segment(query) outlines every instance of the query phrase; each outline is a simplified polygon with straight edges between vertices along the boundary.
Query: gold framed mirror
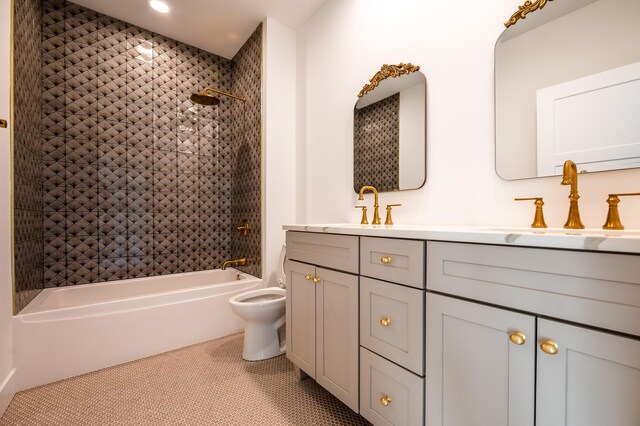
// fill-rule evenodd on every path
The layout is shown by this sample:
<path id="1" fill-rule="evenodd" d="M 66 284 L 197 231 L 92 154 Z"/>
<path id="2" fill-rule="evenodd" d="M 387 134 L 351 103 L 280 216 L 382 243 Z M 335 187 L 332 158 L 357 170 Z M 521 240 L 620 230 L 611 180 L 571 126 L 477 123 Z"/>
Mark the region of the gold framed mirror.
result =
<path id="1" fill-rule="evenodd" d="M 354 133 L 353 137 L 354 161 L 354 191 L 358 192 L 363 185 L 372 185 L 382 192 L 416 189 L 422 187 L 426 180 L 426 78 L 418 66 L 406 62 L 395 65 L 383 65 L 358 94 L 359 98 L 354 107 Z"/>
<path id="2" fill-rule="evenodd" d="M 640 167 L 640 120 L 636 119 L 640 106 L 640 42 L 640 2 L 636 0 L 537 0 L 524 2 L 505 24 L 507 28 L 498 39 L 495 49 L 496 172 L 502 179 L 513 180 L 562 174 L 562 165 L 567 158 L 573 160 L 580 170 L 591 172 Z"/>

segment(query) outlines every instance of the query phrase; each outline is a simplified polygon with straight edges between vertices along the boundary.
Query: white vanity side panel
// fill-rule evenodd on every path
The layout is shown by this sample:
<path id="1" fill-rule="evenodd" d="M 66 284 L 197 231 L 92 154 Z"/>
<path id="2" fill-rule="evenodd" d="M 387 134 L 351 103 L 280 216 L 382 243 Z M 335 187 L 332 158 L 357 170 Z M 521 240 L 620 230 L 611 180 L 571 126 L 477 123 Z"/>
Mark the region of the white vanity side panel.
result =
<path id="1" fill-rule="evenodd" d="M 341 235 L 288 231 L 286 236 L 287 254 L 288 258 L 317 265 L 358 274 L 358 257 L 359 237 Z"/>
<path id="2" fill-rule="evenodd" d="M 558 318 L 640 336 L 640 256 L 615 254 L 496 246 L 428 241 L 427 247 L 427 289 Z"/>
<path id="3" fill-rule="evenodd" d="M 599 426 L 603 425 L 632 426 L 640 425 L 640 340 L 628 338 L 543 319 L 538 319 L 538 344 L 550 338 L 558 345 L 558 353 L 553 355 L 545 353 L 538 348 L 537 363 L 537 410 L 536 421 L 538 426 Z"/>
<path id="4" fill-rule="evenodd" d="M 360 293 L 360 344 L 421 376 L 424 375 L 424 291 L 416 289 L 362 277 Z M 383 326 L 380 321 L 384 318 L 392 321 L 389 325 Z"/>
<path id="5" fill-rule="evenodd" d="M 360 261 L 361 275 L 419 288 L 424 288 L 424 241 L 383 238 L 361 237 Z M 382 257 L 389 257 L 391 261 L 386 264 L 382 262 Z"/>

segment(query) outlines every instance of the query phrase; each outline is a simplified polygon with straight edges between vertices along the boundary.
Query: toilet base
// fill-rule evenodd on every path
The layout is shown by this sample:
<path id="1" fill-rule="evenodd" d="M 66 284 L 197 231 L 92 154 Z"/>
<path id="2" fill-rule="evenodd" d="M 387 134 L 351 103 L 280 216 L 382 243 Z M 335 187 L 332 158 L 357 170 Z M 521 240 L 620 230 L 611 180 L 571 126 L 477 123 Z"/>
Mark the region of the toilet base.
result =
<path id="1" fill-rule="evenodd" d="M 277 321 L 275 325 L 271 324 L 260 323 L 247 321 L 245 325 L 245 332 L 242 359 L 249 361 L 257 361 L 272 358 L 280 355 L 285 352 L 285 344 L 280 342 L 278 330 L 284 325 L 284 315 L 281 320 Z"/>

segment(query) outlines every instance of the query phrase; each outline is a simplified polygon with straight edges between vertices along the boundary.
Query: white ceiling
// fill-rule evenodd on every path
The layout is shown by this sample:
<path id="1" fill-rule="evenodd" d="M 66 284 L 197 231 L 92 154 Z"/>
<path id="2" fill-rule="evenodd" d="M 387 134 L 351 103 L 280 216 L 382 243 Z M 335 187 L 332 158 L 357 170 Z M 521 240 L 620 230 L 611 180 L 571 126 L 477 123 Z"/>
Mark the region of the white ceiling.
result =
<path id="1" fill-rule="evenodd" d="M 304 23 L 326 0 L 165 0 L 171 9 L 168 14 L 160 14 L 149 7 L 146 0 L 73 0 L 73 2 L 102 13 L 211 52 L 227 58 L 232 58 L 263 19 L 268 16 L 285 25 L 295 29 Z"/>

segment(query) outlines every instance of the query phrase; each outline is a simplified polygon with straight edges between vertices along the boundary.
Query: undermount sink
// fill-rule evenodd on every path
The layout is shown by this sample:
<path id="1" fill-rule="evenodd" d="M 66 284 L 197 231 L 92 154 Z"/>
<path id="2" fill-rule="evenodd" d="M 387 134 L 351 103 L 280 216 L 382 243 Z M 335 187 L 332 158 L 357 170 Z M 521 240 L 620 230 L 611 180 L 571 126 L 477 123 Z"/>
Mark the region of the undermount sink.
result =
<path id="1" fill-rule="evenodd" d="M 622 230 L 588 229 L 544 228 L 516 227 L 480 227 L 479 230 L 490 232 L 501 232 L 517 234 L 529 234 L 552 235 L 575 235 L 589 237 L 640 237 L 640 231 L 632 230 Z"/>

